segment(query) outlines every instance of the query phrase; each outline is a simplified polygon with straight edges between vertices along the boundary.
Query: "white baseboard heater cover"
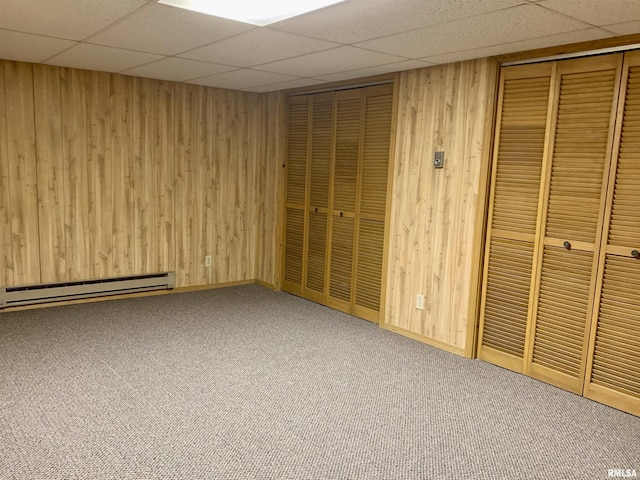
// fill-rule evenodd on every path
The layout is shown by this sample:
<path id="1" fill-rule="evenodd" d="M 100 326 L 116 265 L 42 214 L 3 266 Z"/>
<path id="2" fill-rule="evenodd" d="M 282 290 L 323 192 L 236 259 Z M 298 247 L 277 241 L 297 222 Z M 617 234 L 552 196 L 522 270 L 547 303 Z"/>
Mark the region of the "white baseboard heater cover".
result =
<path id="1" fill-rule="evenodd" d="M 0 308 L 79 299 L 166 289 L 173 289 L 175 285 L 175 272 L 170 272 L 162 273 L 110 278 L 71 282 L 52 283 L 36 285 L 11 287 L 0 287 Z"/>

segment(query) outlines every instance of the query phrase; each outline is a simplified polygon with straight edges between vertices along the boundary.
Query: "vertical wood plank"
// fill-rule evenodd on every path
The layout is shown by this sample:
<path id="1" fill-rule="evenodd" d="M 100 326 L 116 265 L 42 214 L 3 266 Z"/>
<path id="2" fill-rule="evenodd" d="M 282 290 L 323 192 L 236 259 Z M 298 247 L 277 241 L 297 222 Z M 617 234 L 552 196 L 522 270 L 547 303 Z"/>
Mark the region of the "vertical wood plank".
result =
<path id="1" fill-rule="evenodd" d="M 284 171 L 282 167 L 284 163 L 282 142 L 283 134 L 284 96 L 279 92 L 265 94 L 261 108 L 261 116 L 256 121 L 256 128 L 260 128 L 263 137 L 259 143 L 263 146 L 263 150 L 257 152 L 258 166 L 255 172 L 258 192 L 256 218 L 258 229 L 258 237 L 256 259 L 256 278 L 268 284 L 277 286 L 280 282 L 281 248 L 281 226 L 280 202 L 286 201 L 281 195 L 280 188 L 284 186 Z"/>
<path id="2" fill-rule="evenodd" d="M 215 197 L 214 228 L 215 245 L 214 264 L 217 282 L 229 277 L 229 265 L 231 245 L 227 239 L 230 226 L 228 219 L 228 213 L 232 200 L 230 196 L 229 182 L 231 165 L 231 139 L 228 135 L 227 130 L 232 118 L 231 109 L 228 102 L 227 92 L 217 89 L 214 102 L 215 126 L 214 154 L 215 160 L 213 173 L 216 180 L 214 184 Z"/>
<path id="3" fill-rule="evenodd" d="M 11 187 L 10 183 L 7 128 L 6 106 L 5 97 L 5 69 L 6 61 L 0 61 L 0 286 L 9 286 L 14 284 L 13 280 L 14 276 L 11 219 L 11 213 L 10 202 L 11 196 L 10 191 Z"/>
<path id="4" fill-rule="evenodd" d="M 263 95 L 244 92 L 243 97 L 243 116 L 246 120 L 242 122 L 243 128 L 242 134 L 243 138 L 243 173 L 239 187 L 241 192 L 246 191 L 247 195 L 238 195 L 243 199 L 244 213 L 240 227 L 241 234 L 244 239 L 240 261 L 243 267 L 238 273 L 238 278 L 242 279 L 251 278 L 256 278 L 257 256 L 257 245 L 260 233 L 257 216 L 260 201 L 256 177 L 266 154 L 263 135 L 261 130 Z"/>
<path id="5" fill-rule="evenodd" d="M 494 59 L 489 61 L 489 81 L 487 85 L 485 108 L 485 121 L 483 142 L 484 148 L 480 159 L 481 163 L 475 231 L 473 243 L 472 270 L 470 288 L 469 317 L 467 328 L 465 346 L 465 355 L 469 358 L 475 358 L 478 351 L 480 323 L 480 312 L 482 301 L 482 289 L 483 267 L 486 258 L 484 254 L 486 244 L 485 240 L 489 229 L 488 222 L 489 202 L 491 183 L 491 174 L 493 163 L 492 158 L 493 150 L 491 146 L 497 115 L 497 106 L 500 101 L 494 102 L 488 101 L 498 96 L 499 63 Z"/>
<path id="6" fill-rule="evenodd" d="M 212 162 L 211 166 L 212 182 L 212 229 L 210 238 L 212 242 L 212 260 L 211 283 L 219 283 L 225 277 L 222 270 L 223 264 L 222 255 L 223 244 L 222 237 L 224 227 L 221 223 L 221 208 L 223 208 L 224 202 L 222 188 L 224 181 L 222 177 L 223 173 L 224 158 L 228 158 L 226 155 L 226 141 L 221 138 L 222 130 L 225 123 L 225 110 L 224 99 L 220 90 L 214 89 L 211 92 L 211 106 L 212 136 L 211 146 Z"/>
<path id="7" fill-rule="evenodd" d="M 205 163 L 203 167 L 206 172 L 206 176 L 204 180 L 206 214 L 205 218 L 206 224 L 206 244 L 201 261 L 204 266 L 204 256 L 208 255 L 212 257 L 212 263 L 210 267 L 204 267 L 204 275 L 206 279 L 206 283 L 214 283 L 214 263 L 215 243 L 214 236 L 215 232 L 214 221 L 216 204 L 215 206 L 214 163 L 214 149 L 213 145 L 215 118 L 214 110 L 215 100 L 215 89 L 211 88 L 206 88 L 203 94 L 205 98 L 202 115 L 203 125 L 205 129 L 201 134 L 200 146 L 205 156 Z"/>
<path id="8" fill-rule="evenodd" d="M 132 107 L 133 95 L 133 77 L 118 75 L 111 75 L 111 143 L 113 190 L 113 269 L 114 275 L 127 275 L 135 273 L 134 227 L 134 179 Z"/>
<path id="9" fill-rule="evenodd" d="M 87 149 L 86 112 L 86 98 L 85 79 L 82 71 L 66 68 L 61 70 L 61 92 L 63 139 L 65 190 L 65 226 L 66 232 L 65 239 L 67 263 L 67 281 L 86 279 L 90 270 L 88 227 L 88 189 L 87 180 L 88 172 Z"/>
<path id="10" fill-rule="evenodd" d="M 40 283 L 40 251 L 38 227 L 37 175 L 35 137 L 32 64 L 18 62 L 5 62 L 5 104 L 7 119 L 7 152 L 8 176 L 10 187 L 10 201 L 13 267 L 13 281 L 16 285 Z"/>
<path id="11" fill-rule="evenodd" d="M 193 101 L 191 105 L 194 140 L 193 174 L 191 178 L 191 191 L 192 203 L 195 208 L 193 225 L 190 236 L 190 248 L 194 270 L 194 281 L 198 284 L 209 284 L 209 268 L 205 267 L 205 256 L 209 254 L 211 205 L 210 192 L 210 149 L 208 145 L 208 139 L 210 135 L 208 113 L 210 101 L 209 89 L 205 87 L 196 87 L 194 91 Z"/>
<path id="12" fill-rule="evenodd" d="M 37 167 L 39 236 L 41 259 L 41 282 L 58 282 L 66 280 L 65 212 L 64 185 L 64 159 L 62 129 L 60 68 L 46 65 L 34 65 L 34 93 Z"/>
<path id="13" fill-rule="evenodd" d="M 133 229 L 134 273 L 139 274 L 157 272 L 157 257 L 155 253 L 156 216 L 155 207 L 155 183 L 154 128 L 154 80 L 134 77 L 133 82 L 133 183 L 134 187 L 133 196 Z"/>
<path id="14" fill-rule="evenodd" d="M 283 279 L 282 258 L 284 241 L 283 237 L 284 209 L 279 206 L 285 204 L 285 171 L 283 167 L 285 162 L 285 99 L 282 91 L 270 95 L 270 100 L 266 107 L 271 114 L 267 124 L 264 128 L 269 132 L 272 146 L 269 150 L 271 153 L 273 174 L 274 178 L 271 183 L 274 190 L 272 198 L 273 217 L 271 222 L 273 231 L 265 232 L 265 237 L 272 238 L 275 243 L 272 247 L 275 251 L 275 256 L 267 250 L 265 256 L 272 255 L 273 259 L 270 264 L 272 271 L 273 284 L 277 289 L 281 288 Z M 279 125 L 279 131 L 275 132 L 272 125 Z"/>
<path id="15" fill-rule="evenodd" d="M 156 81 L 154 85 L 154 125 L 155 129 L 154 146 L 155 170 L 155 212 L 156 220 L 155 249 L 157 270 L 162 272 L 175 270 L 174 203 L 175 181 L 174 182 L 175 168 L 174 130 L 175 123 L 174 84 L 170 82 Z"/>
<path id="16" fill-rule="evenodd" d="M 230 280 L 235 281 L 243 279 L 245 266 L 244 265 L 243 250 L 245 238 L 244 233 L 244 221 L 246 213 L 246 197 L 243 193 L 242 188 L 246 181 L 247 167 L 247 158 L 245 150 L 245 138 L 242 125 L 246 114 L 242 93 L 239 98 L 233 98 L 234 93 L 225 91 L 226 100 L 229 106 L 230 116 L 228 126 L 227 138 L 229 138 L 229 165 L 227 181 L 227 190 L 226 207 L 223 214 L 224 224 L 229 227 L 226 233 L 226 241 L 229 247 L 225 260 L 227 276 Z"/>
<path id="17" fill-rule="evenodd" d="M 85 81 L 87 92 L 87 144 L 89 212 L 88 227 L 90 262 L 91 266 L 88 275 L 92 278 L 102 278 L 114 276 L 113 247 L 113 187 L 111 145 L 110 74 L 106 73 L 87 71 Z"/>
<path id="18" fill-rule="evenodd" d="M 195 87 L 185 84 L 176 84 L 175 107 L 176 112 L 175 151 L 176 173 L 176 218 L 175 222 L 176 236 L 176 278 L 177 286 L 184 286 L 195 285 L 193 277 L 193 262 L 190 247 L 190 234 L 193 227 L 194 207 L 191 195 L 192 158 L 193 154 L 192 122 L 190 105 L 192 104 Z"/>

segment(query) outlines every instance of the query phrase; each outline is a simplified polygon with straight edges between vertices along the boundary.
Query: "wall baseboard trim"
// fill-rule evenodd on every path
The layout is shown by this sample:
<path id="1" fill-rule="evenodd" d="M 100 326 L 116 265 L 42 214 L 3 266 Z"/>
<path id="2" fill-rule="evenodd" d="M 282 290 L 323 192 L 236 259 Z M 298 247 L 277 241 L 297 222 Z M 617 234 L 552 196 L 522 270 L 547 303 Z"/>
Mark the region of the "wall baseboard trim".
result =
<path id="1" fill-rule="evenodd" d="M 380 324 L 380 328 L 412 339 L 454 354 L 467 358 L 470 358 L 466 354 L 465 349 L 447 344 L 438 340 L 406 330 L 402 328 L 384 323 Z"/>
<path id="2" fill-rule="evenodd" d="M 257 279 L 255 280 L 255 284 L 268 288 L 272 290 L 279 290 L 274 284 L 270 283 Z"/>
<path id="3" fill-rule="evenodd" d="M 0 311 L 0 314 L 16 311 L 27 310 L 85 303 L 98 302 L 130 298 L 148 297 L 152 296 L 167 295 L 231 287 L 237 286 L 248 285 L 256 283 L 255 279 L 244 280 L 192 286 L 184 287 L 177 287 L 171 290 L 163 290 L 125 294 L 97 297 L 83 299 L 45 303 L 24 306 L 8 307 Z"/>

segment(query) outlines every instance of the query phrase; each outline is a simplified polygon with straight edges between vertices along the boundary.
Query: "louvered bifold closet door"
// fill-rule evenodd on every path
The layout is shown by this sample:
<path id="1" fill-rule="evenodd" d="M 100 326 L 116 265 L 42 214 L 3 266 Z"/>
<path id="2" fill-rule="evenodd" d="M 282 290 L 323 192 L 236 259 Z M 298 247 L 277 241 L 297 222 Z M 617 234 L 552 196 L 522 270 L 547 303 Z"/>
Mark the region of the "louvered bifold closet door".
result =
<path id="1" fill-rule="evenodd" d="M 364 92 L 364 131 L 362 143 L 362 160 L 359 172 L 359 180 L 357 204 L 356 227 L 355 295 L 353 309 L 355 315 L 371 321 L 378 322 L 380 318 L 383 261 L 384 255 L 385 220 L 387 200 L 388 178 L 393 101 L 393 85 L 388 85 L 367 88 Z"/>
<path id="2" fill-rule="evenodd" d="M 310 112 L 309 103 L 309 97 L 291 97 L 288 104 L 287 119 L 287 153 L 286 176 L 286 201 L 284 255 L 284 273 L 283 290 L 302 296 L 305 237 L 307 182 L 307 169 L 309 149 L 309 137 L 308 133 Z"/>
<path id="3" fill-rule="evenodd" d="M 577 393 L 582 393 L 595 286 L 595 277 L 602 232 L 602 221 L 613 138 L 622 55 L 610 55 L 599 57 L 559 62 L 557 66 L 556 93 L 549 164 L 542 208 L 543 216 L 542 245 L 537 253 L 540 267 L 533 297 L 535 301 L 525 357 L 525 372 L 533 377 Z"/>
<path id="4" fill-rule="evenodd" d="M 361 163 L 361 145 L 363 121 L 363 89 L 356 89 L 337 92 L 335 153 L 332 174 L 333 195 L 331 203 L 329 261 L 327 305 L 348 313 L 352 312 L 353 287 L 355 226 L 358 168 Z"/>
<path id="5" fill-rule="evenodd" d="M 311 125 L 310 130 L 311 144 L 309 173 L 308 229 L 306 255 L 306 272 L 303 291 L 303 297 L 321 303 L 325 303 L 325 276 L 327 253 L 327 241 L 329 208 L 331 167 L 333 151 L 334 107 L 335 93 L 330 92 L 322 94 L 316 94 L 311 97 Z"/>
<path id="6" fill-rule="evenodd" d="M 538 219 L 541 177 L 549 113 L 549 101 L 553 64 L 504 67 L 501 74 L 489 217 L 487 237 L 487 248 L 484 278 L 478 357 L 513 370 L 522 372 L 532 281 L 535 239 Z"/>
<path id="7" fill-rule="evenodd" d="M 590 342 L 588 366 L 584 392 L 585 396 L 640 416 L 640 51 L 626 54 L 616 133 L 616 144 L 610 178 L 605 219 L 605 234 L 603 240 L 603 253 L 600 260 L 596 297 Z"/>

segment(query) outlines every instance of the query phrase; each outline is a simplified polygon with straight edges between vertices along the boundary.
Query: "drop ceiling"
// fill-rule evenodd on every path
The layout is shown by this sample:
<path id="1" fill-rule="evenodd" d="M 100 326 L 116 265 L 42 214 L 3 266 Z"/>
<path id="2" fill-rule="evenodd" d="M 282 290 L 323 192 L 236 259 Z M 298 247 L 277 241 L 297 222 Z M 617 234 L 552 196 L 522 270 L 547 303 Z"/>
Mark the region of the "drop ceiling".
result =
<path id="1" fill-rule="evenodd" d="M 0 58 L 111 72 L 225 88 L 261 92 L 307 86 L 451 62 L 636 33 L 640 33 L 640 0 L 350 0 L 265 27 L 259 27 L 162 5 L 153 0 L 0 0 Z"/>

